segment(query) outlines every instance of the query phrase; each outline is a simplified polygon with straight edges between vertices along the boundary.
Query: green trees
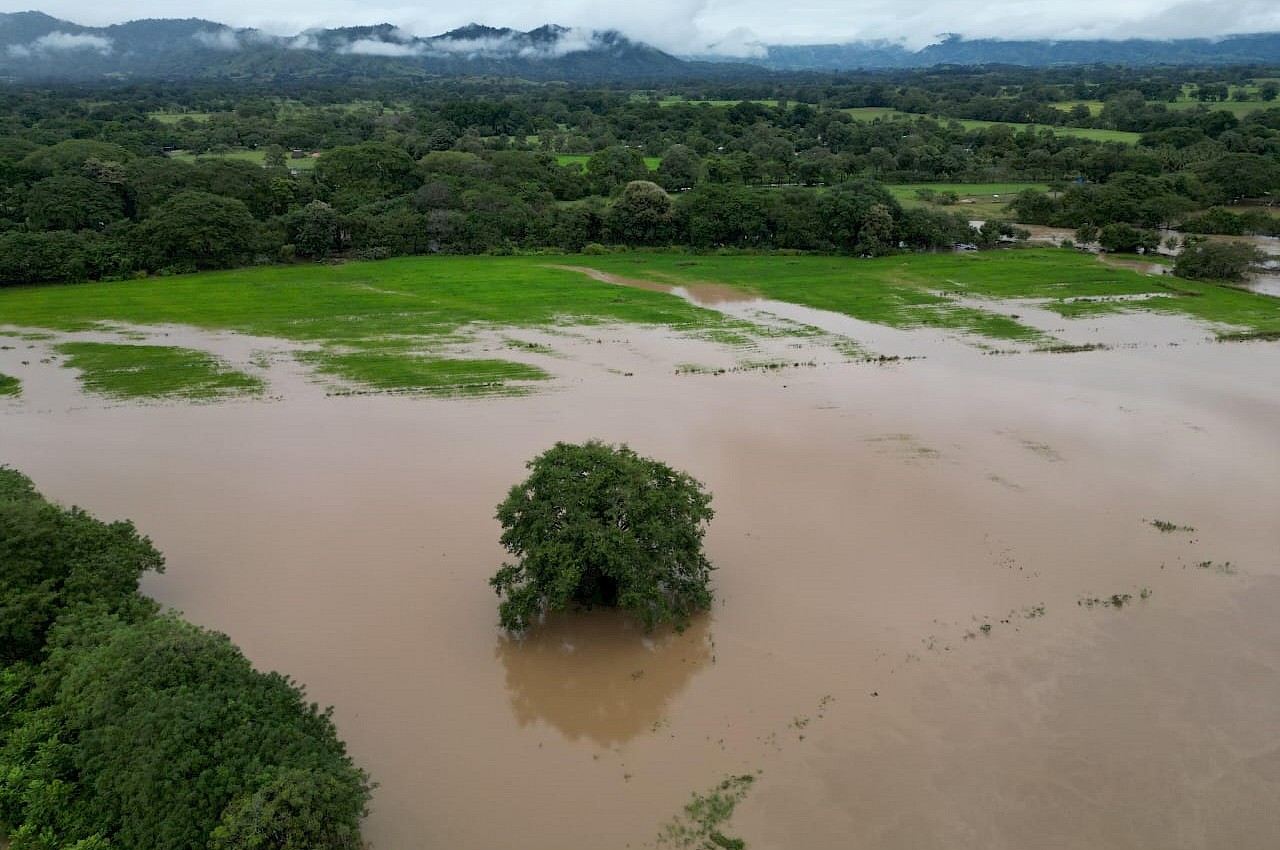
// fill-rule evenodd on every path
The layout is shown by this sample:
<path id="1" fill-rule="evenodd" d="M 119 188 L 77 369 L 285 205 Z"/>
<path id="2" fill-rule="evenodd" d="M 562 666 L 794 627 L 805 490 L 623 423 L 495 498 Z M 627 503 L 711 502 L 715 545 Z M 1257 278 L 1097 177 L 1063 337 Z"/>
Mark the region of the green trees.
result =
<path id="1" fill-rule="evenodd" d="M 367 776 L 352 764 L 329 719 L 284 675 L 258 672 L 227 638 L 171 616 L 156 616 L 156 604 L 136 592 L 141 572 L 160 568 L 160 555 L 128 522 L 103 523 L 76 509 L 66 510 L 44 501 L 20 473 L 0 467 L 0 832 L 15 850 L 139 848 L 166 850 L 265 848 L 359 850 L 359 825 L 371 789 Z"/>
<path id="2" fill-rule="evenodd" d="M 164 202 L 138 228 L 140 254 L 147 258 L 149 267 L 188 270 L 223 268 L 245 263 L 252 256 L 257 240 L 259 226 L 244 203 L 239 200 L 197 191 L 184 191 Z"/>
<path id="3" fill-rule="evenodd" d="M 1256 247 L 1244 242 L 1222 242 L 1188 236 L 1175 262 L 1174 275 L 1191 279 L 1237 281 L 1242 280 L 1252 265 L 1260 262 L 1265 258 Z"/>
<path id="4" fill-rule="evenodd" d="M 672 235 L 671 229 L 675 213 L 673 201 L 662 187 L 650 181 L 636 179 L 626 185 L 609 211 L 607 223 L 610 231 L 616 240 L 630 244 L 651 245 L 669 242 Z"/>
<path id="5" fill-rule="evenodd" d="M 1109 252 L 1128 253 L 1136 253 L 1140 248 L 1144 253 L 1154 251 L 1159 245 L 1160 239 L 1158 233 L 1142 229 L 1120 222 L 1114 222 L 1099 228 L 1097 239 L 1102 249 Z"/>
<path id="6" fill-rule="evenodd" d="M 504 565 L 489 581 L 502 600 L 499 611 L 502 628 L 518 632 L 528 630 L 544 612 L 567 610 L 572 604 L 616 606 L 637 616 L 649 628 L 669 620 L 679 625 L 711 604 L 710 565 L 701 550 L 706 523 L 712 519 L 711 498 L 694 478 L 655 460 L 642 457 L 624 445 L 617 447 L 590 440 L 583 444 L 559 443 L 526 464 L 532 473 L 497 506 L 497 517 L 504 529 L 500 542 L 518 561 Z"/>
<path id="7" fill-rule="evenodd" d="M 0 665 L 41 659 L 48 631 L 58 618 L 77 605 L 92 605 L 102 612 L 115 614 L 139 608 L 135 593 L 140 576 L 148 570 L 163 571 L 163 558 L 129 522 L 102 523 L 79 509 L 64 510 L 45 501 L 34 489 L 29 479 L 14 470 L 0 468 Z"/>
<path id="8" fill-rule="evenodd" d="M 602 149 L 591 155 L 586 166 L 586 172 L 592 191 L 601 195 L 609 195 L 617 188 L 635 180 L 644 180 L 648 178 L 648 170 L 641 154 L 633 149 L 622 146 L 611 146 Z"/>

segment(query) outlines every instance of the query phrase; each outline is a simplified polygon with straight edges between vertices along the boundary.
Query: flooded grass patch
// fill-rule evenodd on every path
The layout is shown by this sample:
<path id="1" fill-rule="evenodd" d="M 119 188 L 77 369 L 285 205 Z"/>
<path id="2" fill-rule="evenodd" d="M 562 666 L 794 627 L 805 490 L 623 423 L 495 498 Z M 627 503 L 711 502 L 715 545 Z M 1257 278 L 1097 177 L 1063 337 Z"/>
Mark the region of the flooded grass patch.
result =
<path id="1" fill-rule="evenodd" d="M 18 378 L 5 374 L 0 374 L 0 397 L 15 397 L 21 395 L 21 382 Z"/>
<path id="2" fill-rule="evenodd" d="M 528 391 L 524 383 L 551 379 L 551 375 L 538 367 L 499 359 L 479 359 L 445 358 L 380 351 L 339 352 L 304 352 L 298 358 L 314 366 L 319 373 L 375 390 L 441 396 L 478 395 L 519 395 Z"/>
<path id="3" fill-rule="evenodd" d="M 1155 297 L 1139 300 L 1081 300 L 1048 302 L 1043 306 L 1067 318 L 1078 318 L 1125 312 L 1158 312 L 1180 314 L 1219 327 L 1215 334 L 1221 341 L 1274 340 L 1280 338 L 1280 299 L 1235 288 L 1186 280 L 1171 283 L 1153 279 L 1150 284 L 1165 297 Z"/>
<path id="4" fill-rule="evenodd" d="M 115 399 L 165 399 L 212 400 L 231 397 L 260 395 L 265 387 L 259 378 L 230 368 L 221 360 L 205 352 L 180 347 L 83 342 L 69 342 L 57 346 L 56 350 L 67 356 L 64 366 L 79 370 L 79 381 L 86 390 Z"/>
<path id="5" fill-rule="evenodd" d="M 732 817 L 737 804 L 742 800 L 755 782 L 756 777 L 750 774 L 728 777 L 705 794 L 693 794 L 693 799 L 685 805 L 683 812 L 665 825 L 658 836 L 658 846 L 677 848 L 681 850 L 725 848 L 723 850 L 742 850 L 747 846 L 743 840 L 726 836 L 721 830 Z"/>
<path id="6" fill-rule="evenodd" d="M 847 315 L 858 319 L 899 328 L 929 327 L 963 332 L 987 338 L 1051 345 L 1054 339 L 1008 314 L 998 302 L 1005 299 L 1054 298 L 1146 293 L 1155 290 L 1152 283 L 1126 270 L 1108 269 L 1086 257 L 1058 250 L 1020 250 L 963 254 L 924 254 L 865 259 L 814 256 L 778 257 L 712 255 L 700 258 L 696 271 L 688 268 L 681 254 L 592 257 L 592 266 L 610 272 L 671 284 L 714 283 L 756 292 L 765 297 Z M 975 296 L 992 301 L 991 307 L 959 302 L 957 296 Z"/>
<path id="7" fill-rule="evenodd" d="M 1196 530 L 1194 527 L 1186 525 L 1179 525 L 1175 523 L 1160 519 L 1146 520 L 1146 522 L 1163 533 L 1172 533 L 1178 531 L 1191 533 Z"/>
<path id="8" fill-rule="evenodd" d="M 435 379 L 449 371 L 439 363 L 452 358 L 445 348 L 472 339 L 479 328 L 548 328 L 616 323 L 666 327 L 684 335 L 707 338 L 731 346 L 748 345 L 767 330 L 663 293 L 603 286 L 577 273 L 546 267 L 541 258 L 452 257 L 448 258 L 400 258 L 377 262 L 260 268 L 170 277 L 165 279 L 38 287 L 12 287 L 0 292 L 0 310 L 13 325 L 71 331 L 100 327 L 105 321 L 140 326 L 175 324 L 332 346 L 390 348 L 398 345 L 435 356 L 432 367 L 416 361 L 328 358 L 331 372 L 370 379 L 370 388 L 414 392 L 443 385 Z M 517 364 L 476 366 L 454 366 L 457 373 L 504 371 L 526 381 L 545 377 Z M 476 383 L 464 377 L 456 386 Z"/>

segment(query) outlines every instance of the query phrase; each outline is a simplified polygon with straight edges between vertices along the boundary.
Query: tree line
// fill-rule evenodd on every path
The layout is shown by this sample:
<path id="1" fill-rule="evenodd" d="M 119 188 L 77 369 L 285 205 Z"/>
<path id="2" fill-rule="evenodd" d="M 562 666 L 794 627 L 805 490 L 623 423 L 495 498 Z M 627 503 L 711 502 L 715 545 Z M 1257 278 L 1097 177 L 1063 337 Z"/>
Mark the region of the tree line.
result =
<path id="1" fill-rule="evenodd" d="M 302 689 L 282 674 L 258 672 L 226 636 L 189 624 L 137 591 L 142 574 L 163 569 L 162 555 L 128 522 L 105 523 L 76 508 L 66 509 L 44 500 L 25 475 L 0 467 L 0 834 L 13 850 L 151 848 L 158 850 L 238 850 L 253 847 L 359 850 L 359 826 L 372 790 L 370 780 L 349 758 L 328 713 L 307 702 Z"/>
<path id="2" fill-rule="evenodd" d="M 1277 220 L 1265 206 L 1226 209 L 1241 199 L 1265 203 L 1280 189 L 1280 108 L 1269 108 L 1259 69 L 1138 73 L 1106 69 L 1034 70 L 1001 69 L 701 83 L 652 91 L 465 80 L 421 86 L 342 83 L 266 90 L 232 86 L 13 89 L 0 94 L 0 276 L 5 283 L 102 279 L 331 257 L 585 249 L 614 244 L 828 251 L 871 255 L 985 240 L 943 203 L 905 208 L 881 187 L 883 183 L 1006 181 L 1045 182 L 1051 190 L 1019 197 L 1007 215 L 1017 221 L 1072 226 L 1155 228 L 1172 225 L 1204 232 L 1275 233 Z M 1013 116 L 1080 127 L 1104 125 L 1143 132 L 1134 145 L 1056 133 L 1054 127 L 968 126 L 953 118 L 986 114 L 984 103 L 1036 105 Z M 1202 107 L 1175 110 L 1159 99 L 1212 90 L 1218 84 L 1231 96 L 1257 98 L 1258 109 L 1245 115 Z M 847 109 L 878 105 L 903 111 L 857 121 Z M 1060 108 L 1070 97 L 1100 98 L 1100 110 Z M 712 95 L 753 95 L 732 103 Z"/>

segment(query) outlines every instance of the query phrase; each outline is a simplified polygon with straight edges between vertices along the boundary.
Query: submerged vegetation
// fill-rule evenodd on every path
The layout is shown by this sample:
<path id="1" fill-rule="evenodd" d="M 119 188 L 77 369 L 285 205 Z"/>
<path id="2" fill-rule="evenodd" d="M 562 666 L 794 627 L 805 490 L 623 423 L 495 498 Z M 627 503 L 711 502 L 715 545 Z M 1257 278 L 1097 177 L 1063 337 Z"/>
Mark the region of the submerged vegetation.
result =
<path id="1" fill-rule="evenodd" d="M 1222 339 L 1267 338 L 1280 331 L 1280 300 L 1214 284 L 1149 276 L 1097 262 L 1091 255 L 1065 249 L 1031 248 L 1010 251 L 907 255 L 866 260 L 808 255 L 698 254 L 664 251 L 612 253 L 578 260 L 570 269 L 543 257 L 437 257 L 251 269 L 64 287 L 0 288 L 0 313 L 8 325 L 68 333 L 178 324 L 288 341 L 294 356 L 343 392 L 372 391 L 461 395 L 526 393 L 550 376 L 543 365 L 503 357 L 517 351 L 522 359 L 554 356 L 544 344 L 511 346 L 507 330 L 530 329 L 583 333 L 585 328 L 622 324 L 657 327 L 736 348 L 742 368 L 776 361 L 760 358 L 759 341 L 784 335 L 827 343 L 857 359 L 873 355 L 848 337 L 823 334 L 797 322 L 746 321 L 656 290 L 599 283 L 584 272 L 600 273 L 659 289 L 715 284 L 750 296 L 789 302 L 901 329 L 930 328 L 958 332 L 980 340 L 1007 340 L 1045 351 L 1088 351 L 1092 346 L 1070 346 L 1019 319 L 1026 303 L 1072 318 L 1133 310 L 1174 313 L 1204 322 Z M 261 379 L 203 352 L 169 346 L 70 341 L 57 344 L 88 389 L 115 397 L 206 399 L 263 392 Z"/>
<path id="2" fill-rule="evenodd" d="M 210 400 L 246 395 L 260 395 L 265 387 L 259 378 L 232 369 L 205 352 L 177 347 L 86 342 L 70 342 L 57 345 L 56 350 L 67 356 L 64 365 L 79 371 L 79 382 L 89 391 L 117 399 L 165 399 Z"/>
<path id="3" fill-rule="evenodd" d="M 663 827 L 658 838 L 658 846 L 685 850 L 743 850 L 747 846 L 743 840 L 726 836 L 722 831 L 732 817 L 737 804 L 743 800 L 755 782 L 756 776 L 749 774 L 728 777 L 706 793 L 695 793 L 680 815 L 674 818 Z"/>

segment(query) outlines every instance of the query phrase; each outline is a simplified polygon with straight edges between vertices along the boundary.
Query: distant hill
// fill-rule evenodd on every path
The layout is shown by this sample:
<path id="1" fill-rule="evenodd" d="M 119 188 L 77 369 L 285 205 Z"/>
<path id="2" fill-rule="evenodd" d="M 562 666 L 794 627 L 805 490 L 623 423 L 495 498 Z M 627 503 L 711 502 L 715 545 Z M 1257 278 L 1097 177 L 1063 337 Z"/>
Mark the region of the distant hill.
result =
<path id="1" fill-rule="evenodd" d="M 1088 64 L 1153 65 L 1267 64 L 1280 62 L 1280 34 L 1241 35 L 1216 40 L 1034 41 L 969 40 L 954 36 L 915 52 L 891 41 L 767 47 L 764 58 L 676 57 L 612 30 L 596 31 L 548 25 L 526 32 L 474 24 L 431 37 L 415 37 L 390 24 L 306 31 L 292 36 L 278 36 L 201 19 L 145 19 L 104 27 L 87 27 L 37 12 L 0 13 L 0 77 L 12 80 L 179 79 L 336 79 L 356 76 L 416 78 L 471 76 L 517 77 L 538 80 L 642 82 L 683 78 L 740 76 L 778 71 L 910 68 L 940 65 L 1009 65 L 1042 66 Z"/>
<path id="2" fill-rule="evenodd" d="M 712 64 L 680 59 L 613 31 L 593 31 L 548 25 L 528 32 L 472 25 L 431 37 L 414 37 L 389 24 L 308 31 L 292 36 L 275 36 L 253 29 L 236 29 L 204 19 L 140 20 L 104 27 L 86 27 L 37 12 L 0 14 L 0 76 L 16 79 L 173 79 L 214 78 L 269 79 L 275 77 L 335 78 L 356 75 L 414 77 L 465 76 L 523 77 L 540 80 L 645 80 L 762 72 L 754 66 Z"/>
<path id="3" fill-rule="evenodd" d="M 1151 39 L 1040 41 L 970 40 L 955 36 L 915 51 L 891 42 L 873 41 L 838 44 L 767 46 L 767 56 L 746 60 L 773 70 L 827 70 L 913 68 L 943 65 L 1013 65 L 1039 67 L 1101 64 L 1135 66 L 1181 65 L 1280 64 L 1280 32 L 1209 39 L 1155 40 Z"/>

